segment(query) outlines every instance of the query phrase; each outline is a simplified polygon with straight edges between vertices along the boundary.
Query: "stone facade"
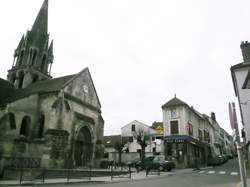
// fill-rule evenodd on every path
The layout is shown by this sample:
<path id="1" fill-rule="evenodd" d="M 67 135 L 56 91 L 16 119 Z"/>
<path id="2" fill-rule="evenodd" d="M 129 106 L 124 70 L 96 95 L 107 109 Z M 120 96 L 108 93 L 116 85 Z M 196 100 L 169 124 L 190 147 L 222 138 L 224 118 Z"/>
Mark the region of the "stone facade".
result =
<path id="1" fill-rule="evenodd" d="M 27 32 L 26 36 L 22 38 L 14 55 L 14 61 L 11 71 L 9 69 L 8 80 L 0 79 L 0 87 L 3 91 L 0 95 L 0 173 L 5 166 L 18 168 L 21 167 L 39 167 L 58 168 L 81 167 L 94 163 L 94 159 L 101 156 L 96 154 L 97 148 L 103 141 L 104 121 L 101 114 L 101 105 L 99 100 L 88 67 L 84 69 L 79 73 L 53 79 L 50 74 L 50 70 L 53 60 L 53 41 L 48 47 L 47 21 L 48 1 L 45 0 L 33 26 L 31 31 Z"/>

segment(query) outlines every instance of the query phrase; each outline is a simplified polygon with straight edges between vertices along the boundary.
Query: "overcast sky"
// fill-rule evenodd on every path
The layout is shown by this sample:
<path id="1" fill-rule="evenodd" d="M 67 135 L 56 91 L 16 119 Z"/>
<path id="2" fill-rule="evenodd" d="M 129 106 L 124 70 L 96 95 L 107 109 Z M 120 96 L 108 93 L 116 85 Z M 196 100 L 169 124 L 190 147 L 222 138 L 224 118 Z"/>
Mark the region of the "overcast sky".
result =
<path id="1" fill-rule="evenodd" d="M 209 115 L 212 111 L 216 113 L 216 117 L 221 127 L 231 133 L 228 111 L 228 101 L 237 101 L 234 93 L 230 71 L 230 67 L 242 61 L 240 46 L 241 41 L 250 39 L 250 1 L 244 0 L 125 0 L 49 0 L 49 28 L 50 38 L 54 40 L 54 63 L 52 67 L 52 77 L 58 77 L 77 73 L 86 67 L 89 67 L 102 107 L 102 114 L 105 121 L 105 135 L 119 134 L 121 127 L 134 120 L 150 125 L 155 121 L 162 121 L 162 111 L 161 106 L 171 99 L 176 96 L 200 112 Z M 23 34 L 31 27 L 44 0 L 6 0 L 1 2 L 0 11 L 1 28 L 0 42 L 1 60 L 0 77 L 6 79 L 7 70 L 11 68 L 14 52 Z"/>

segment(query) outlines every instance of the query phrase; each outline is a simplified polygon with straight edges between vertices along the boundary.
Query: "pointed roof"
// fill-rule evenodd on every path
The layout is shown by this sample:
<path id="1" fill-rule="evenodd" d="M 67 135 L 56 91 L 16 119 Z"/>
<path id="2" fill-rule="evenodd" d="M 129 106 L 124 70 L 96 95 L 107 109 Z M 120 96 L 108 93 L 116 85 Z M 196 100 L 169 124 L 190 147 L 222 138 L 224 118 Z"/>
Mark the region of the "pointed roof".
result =
<path id="1" fill-rule="evenodd" d="M 32 27 L 31 32 L 40 33 L 47 35 L 45 34 L 47 34 L 48 20 L 48 0 L 44 0 L 43 4 L 40 10 Z"/>
<path id="2" fill-rule="evenodd" d="M 48 52 L 49 55 L 53 55 L 53 40 L 52 40 L 49 47 Z"/>
<path id="3" fill-rule="evenodd" d="M 176 106 L 184 105 L 189 106 L 187 104 L 179 99 L 175 96 L 175 97 L 163 105 L 162 108 L 164 108 Z"/>
<path id="4" fill-rule="evenodd" d="M 23 35 L 15 51 L 16 52 L 21 49 L 21 47 L 24 41 L 24 35 Z"/>

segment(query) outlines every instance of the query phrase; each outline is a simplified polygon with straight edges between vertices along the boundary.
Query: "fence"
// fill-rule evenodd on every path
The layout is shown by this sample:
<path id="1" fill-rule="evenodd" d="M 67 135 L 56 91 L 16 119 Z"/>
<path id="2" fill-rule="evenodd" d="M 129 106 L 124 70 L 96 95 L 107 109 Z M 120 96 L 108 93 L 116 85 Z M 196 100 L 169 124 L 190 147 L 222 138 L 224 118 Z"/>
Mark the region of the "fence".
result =
<path id="1" fill-rule="evenodd" d="M 21 186 L 24 183 L 28 183 L 36 181 L 37 182 L 41 182 L 42 184 L 46 183 L 46 180 L 51 179 L 65 179 L 63 182 L 69 183 L 71 179 L 83 179 L 89 181 L 91 180 L 92 175 L 92 171 L 91 167 L 87 169 L 80 169 L 82 170 L 76 169 L 56 169 L 36 168 L 14 168 L 16 169 L 10 168 L 5 168 L 5 172 L 7 172 L 7 170 L 11 170 L 9 172 L 15 173 L 16 178 Z"/>
<path id="2" fill-rule="evenodd" d="M 112 165 L 110 168 L 111 177 L 111 181 L 114 178 L 127 178 L 131 179 L 131 167 L 129 166 L 119 165 L 121 166 Z M 114 173 L 117 173 L 117 175 L 114 175 Z"/>

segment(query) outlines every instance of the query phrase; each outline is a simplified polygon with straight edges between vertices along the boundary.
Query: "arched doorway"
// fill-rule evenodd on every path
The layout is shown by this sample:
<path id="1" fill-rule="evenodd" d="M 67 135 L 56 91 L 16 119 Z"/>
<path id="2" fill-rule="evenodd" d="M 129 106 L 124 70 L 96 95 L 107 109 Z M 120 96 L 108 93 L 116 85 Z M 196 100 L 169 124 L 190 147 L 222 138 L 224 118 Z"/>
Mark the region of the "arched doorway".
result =
<path id="1" fill-rule="evenodd" d="M 75 143 L 74 156 L 75 162 L 77 167 L 78 166 L 86 166 L 88 162 L 92 159 L 93 147 L 91 139 L 91 134 L 88 127 L 87 126 L 83 126 L 79 131 L 76 137 Z"/>

